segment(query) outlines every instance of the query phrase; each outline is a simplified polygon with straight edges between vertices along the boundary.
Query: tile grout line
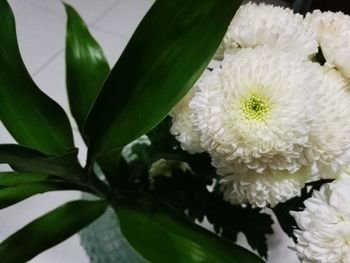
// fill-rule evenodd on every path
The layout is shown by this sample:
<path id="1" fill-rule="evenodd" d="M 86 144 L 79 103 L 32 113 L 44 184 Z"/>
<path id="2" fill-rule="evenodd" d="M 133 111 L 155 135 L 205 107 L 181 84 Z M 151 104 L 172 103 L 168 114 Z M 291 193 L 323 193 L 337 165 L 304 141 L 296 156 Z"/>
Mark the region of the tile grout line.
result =
<path id="1" fill-rule="evenodd" d="M 37 70 L 32 73 L 32 77 L 35 77 L 36 76 L 46 67 L 53 61 L 63 53 L 64 53 L 64 48 L 61 49 L 53 54 L 47 61 L 40 66 Z"/>
<path id="2" fill-rule="evenodd" d="M 88 26 L 93 26 L 103 18 L 107 15 L 115 8 L 123 2 L 125 0 L 119 0 L 119 1 L 112 5 L 108 8 L 102 12 L 101 13 L 98 17 L 89 23 L 88 22 Z"/>
<path id="3" fill-rule="evenodd" d="M 90 31 L 92 29 L 94 29 L 101 32 L 109 35 L 112 36 L 116 37 L 120 39 L 128 41 L 131 36 L 127 36 L 123 34 L 110 31 L 103 28 L 97 25 L 91 25 L 93 26 L 89 27 Z"/>
<path id="4" fill-rule="evenodd" d="M 120 4 L 124 0 L 121 0 L 117 2 L 108 7 L 96 18 L 92 21 L 88 23 L 85 23 L 89 26 L 92 26 L 96 24 L 99 21 L 113 9 Z M 45 11 L 51 14 L 61 18 L 66 16 L 65 12 L 61 14 L 52 10 L 51 9 L 42 7 L 42 6 L 35 2 L 31 1 L 29 2 L 24 2 L 28 5 L 34 8 L 39 9 L 43 11 Z M 61 3 L 63 10 L 64 8 L 64 1 L 58 1 Z M 77 10 L 75 6 L 68 3 L 70 5 L 75 9 L 76 9 L 79 14 L 79 10 Z"/>
<path id="5" fill-rule="evenodd" d="M 61 15 L 57 12 L 53 11 L 52 10 L 48 8 L 44 8 L 40 5 L 35 2 L 31 1 L 26 1 L 28 2 L 23 2 L 25 3 L 36 9 L 39 9 L 57 17 L 61 17 L 59 18 L 65 17 L 65 15 Z M 58 1 L 62 4 L 63 9 L 64 8 L 63 3 L 62 1 Z"/>

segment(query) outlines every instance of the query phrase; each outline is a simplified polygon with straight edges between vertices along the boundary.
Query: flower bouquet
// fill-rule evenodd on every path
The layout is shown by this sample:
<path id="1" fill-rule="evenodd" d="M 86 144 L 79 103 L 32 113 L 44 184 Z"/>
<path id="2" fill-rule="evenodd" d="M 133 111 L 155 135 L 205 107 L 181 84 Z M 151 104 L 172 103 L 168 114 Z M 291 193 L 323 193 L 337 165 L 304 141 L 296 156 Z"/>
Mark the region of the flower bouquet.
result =
<path id="1" fill-rule="evenodd" d="M 267 235 L 273 233 L 272 217 L 276 219 L 286 234 L 294 240 L 294 246 L 284 248 L 295 252 L 301 262 L 343 263 L 350 262 L 350 103 L 350 54 L 348 44 L 350 40 L 350 17 L 342 13 L 314 11 L 303 16 L 289 9 L 265 4 L 248 3 L 243 5 L 237 0 L 196 0 L 156 1 L 138 27 L 117 63 L 110 69 L 102 50 L 77 12 L 70 5 L 64 5 L 67 14 L 66 53 L 66 83 L 71 113 L 88 148 L 86 164 L 79 163 L 69 120 L 63 109 L 36 86 L 21 59 L 16 37 L 15 21 L 10 7 L 5 0 L 0 0 L 0 119 L 18 144 L 0 144 L 0 163 L 9 164 L 12 170 L 0 173 L 0 208 L 8 207 L 34 195 L 51 191 L 77 190 L 90 194 L 89 198 L 67 203 L 38 218 L 4 240 L 0 245 L 0 262 L 26 262 L 43 251 L 61 242 L 101 217 L 108 217 L 105 223 L 115 222 L 108 231 L 112 233 L 109 243 L 118 238 L 121 245 L 112 253 L 91 246 L 90 240 L 106 234 L 90 226 L 82 233 L 83 243 L 94 262 L 137 262 L 263 262 L 268 259 Z M 253 252 L 234 243 L 242 232 Z"/>

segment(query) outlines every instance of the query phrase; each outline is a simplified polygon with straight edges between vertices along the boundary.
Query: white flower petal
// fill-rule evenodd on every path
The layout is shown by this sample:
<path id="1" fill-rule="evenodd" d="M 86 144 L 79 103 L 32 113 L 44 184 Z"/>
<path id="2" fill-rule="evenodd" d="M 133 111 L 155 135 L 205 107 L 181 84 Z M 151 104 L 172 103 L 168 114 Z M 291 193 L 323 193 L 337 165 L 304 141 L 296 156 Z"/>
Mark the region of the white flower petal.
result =
<path id="1" fill-rule="evenodd" d="M 318 46 L 315 33 L 306 27 L 303 20 L 303 16 L 293 13 L 292 9 L 263 4 L 248 3 L 240 7 L 230 25 L 222 43 L 215 57 L 222 60 L 225 51 L 239 47 L 245 48 L 248 47 L 255 47 L 261 45 L 265 45 L 279 50 L 300 52 L 305 57 L 311 57 L 317 53 Z"/>
<path id="2" fill-rule="evenodd" d="M 173 134 L 180 143 L 183 150 L 187 151 L 192 154 L 204 152 L 200 144 L 200 132 L 195 126 L 192 119 L 192 112 L 189 107 L 189 103 L 193 96 L 194 92 L 196 88 L 191 89 L 183 99 L 175 106 L 170 114 L 172 118 L 172 126 L 170 130 L 171 134 Z"/>
<path id="3" fill-rule="evenodd" d="M 317 38 L 323 54 L 327 62 L 325 66 L 333 67 L 339 70 L 345 77 L 350 78 L 350 45 L 349 47 L 350 39 L 350 16 L 340 12 L 335 13 L 330 11 L 322 13 L 320 10 L 316 10 L 311 13 L 307 13 L 305 20 L 308 26 L 317 34 Z"/>
<path id="4" fill-rule="evenodd" d="M 234 174 L 229 176 L 223 177 L 220 182 L 222 191 L 224 192 L 224 199 L 229 202 L 235 204 L 249 203 L 254 207 L 264 207 L 268 205 L 274 206 L 300 194 L 300 190 L 304 185 L 309 172 L 307 168 L 301 168 L 298 172 L 294 173 L 275 171 L 274 173 L 258 174 L 252 171 L 242 174 Z"/>
<path id="5" fill-rule="evenodd" d="M 343 175 L 332 183 L 323 185 L 320 191 L 315 191 L 312 197 L 305 201 L 306 209 L 301 212 L 293 212 L 292 214 L 295 218 L 300 230 L 295 230 L 295 234 L 297 238 L 296 251 L 302 263 L 308 262 L 327 263 L 331 262 L 338 263 L 348 263 L 350 252 L 350 206 L 350 175 Z"/>
<path id="6" fill-rule="evenodd" d="M 340 173 L 348 168 L 350 164 L 350 123 L 349 119 L 350 113 L 350 92 L 348 82 L 335 70 L 327 70 L 320 66 L 315 65 L 316 69 L 314 74 L 319 74 L 319 78 L 322 79 L 321 85 L 317 88 L 318 96 L 314 120 L 312 124 L 312 129 L 310 135 L 310 142 L 311 146 L 307 154 L 307 159 L 315 161 L 320 178 L 336 178 Z"/>

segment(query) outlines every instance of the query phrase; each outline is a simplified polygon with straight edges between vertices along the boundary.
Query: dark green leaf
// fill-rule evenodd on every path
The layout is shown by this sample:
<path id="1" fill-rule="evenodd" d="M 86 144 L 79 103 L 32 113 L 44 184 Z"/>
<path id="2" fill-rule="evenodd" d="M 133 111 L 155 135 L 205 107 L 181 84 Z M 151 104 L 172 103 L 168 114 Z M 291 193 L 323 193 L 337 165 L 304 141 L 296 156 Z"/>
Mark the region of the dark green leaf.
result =
<path id="1" fill-rule="evenodd" d="M 120 160 L 122 156 L 121 155 L 121 150 L 115 150 L 110 152 L 109 152 L 102 155 L 98 157 L 96 161 L 103 171 L 104 175 L 105 175 L 108 182 L 113 186 L 120 186 L 121 184 L 120 180 L 120 176 L 118 173 Z"/>
<path id="2" fill-rule="evenodd" d="M 170 135 L 170 129 L 172 124 L 171 117 L 168 116 L 160 122 L 157 126 L 147 133 L 147 135 L 151 142 L 151 144 L 146 155 L 147 155 L 149 164 L 150 165 L 155 161 L 161 158 L 169 160 L 179 160 L 186 161 L 191 155 L 181 149 L 179 142 L 175 138 L 171 133 Z M 212 171 L 212 168 L 209 170 Z"/>
<path id="3" fill-rule="evenodd" d="M 0 189 L 0 209 L 10 206 L 23 200 L 34 195 L 38 194 L 52 191 L 69 190 L 79 190 L 88 191 L 88 189 L 72 183 L 64 182 L 34 182 L 32 183 L 21 184 L 17 186 L 4 188 Z"/>
<path id="4" fill-rule="evenodd" d="M 14 167 L 16 171 L 25 172 L 30 172 L 69 177 L 75 177 L 81 175 L 83 171 L 79 164 L 77 160 L 77 150 L 73 150 L 63 155 L 59 156 L 46 155 L 39 152 L 35 150 L 18 145 L 12 144 L 2 144 L 0 147 L 0 163 L 5 163 L 10 165 Z"/>
<path id="5" fill-rule="evenodd" d="M 191 221 L 202 222 L 206 218 L 213 226 L 216 233 L 230 241 L 235 242 L 237 238 L 238 233 L 244 233 L 250 246 L 258 251 L 259 255 L 266 258 L 268 249 L 266 239 L 268 234 L 273 233 L 272 226 L 273 222 L 269 214 L 262 213 L 261 209 L 253 208 L 249 206 L 243 207 L 239 205 L 232 205 L 225 201 L 220 192 L 212 191 L 208 187 L 213 185 L 213 179 L 217 178 L 214 167 L 211 166 L 211 160 L 209 154 L 199 154 L 191 155 L 186 152 L 181 150 L 179 143 L 170 132 L 171 118 L 166 118 L 147 134 L 152 144 L 135 144 L 132 148 L 132 153 L 135 158 L 128 163 L 129 170 L 124 168 L 124 172 L 129 176 L 124 186 L 130 189 L 147 192 L 168 204 L 179 212 L 185 214 Z M 161 158 L 166 159 L 169 163 L 163 170 L 164 174 L 150 178 L 148 171 L 153 162 Z M 184 161 L 190 166 L 191 170 L 183 170 Z M 138 174 L 134 175 L 135 170 Z M 122 175 L 123 171 L 118 174 Z"/>
<path id="6" fill-rule="evenodd" d="M 26 183 L 41 182 L 49 181 L 50 179 L 50 175 L 31 173 L 27 173 L 7 172 L 0 172 L 0 187 L 6 187 L 15 186 Z"/>
<path id="7" fill-rule="evenodd" d="M 71 6 L 65 5 L 66 11 L 68 18 L 67 24 L 66 47 L 66 78 L 68 95 L 72 114 L 80 128 L 81 128 L 93 103 L 95 100 L 104 80 L 110 71 L 109 66 L 101 48 L 90 33 L 85 23 Z"/>
<path id="8" fill-rule="evenodd" d="M 66 47 L 66 75 L 67 89 L 71 111 L 80 129 L 81 129 L 89 111 L 98 94 L 105 79 L 110 71 L 109 66 L 102 49 L 90 33 L 85 23 L 71 6 L 65 4 L 65 7 L 68 19 L 67 24 Z M 116 172 L 118 165 L 118 160 L 121 152 L 117 150 L 99 157 L 97 161 L 105 173 L 108 180 L 111 184 L 115 185 L 116 176 Z"/>
<path id="9" fill-rule="evenodd" d="M 145 133 L 162 120 L 179 99 L 185 95 L 202 73 L 217 49 L 233 16 L 241 1 L 237 0 L 179 0 L 175 1 L 156 1 L 137 29 L 119 60 L 108 77 L 86 121 L 85 131 L 89 139 L 90 157 L 98 155 L 123 146 Z"/>
<path id="10" fill-rule="evenodd" d="M 192 220 L 202 222 L 206 218 L 210 224 L 212 224 L 216 233 L 230 241 L 235 242 L 239 233 L 243 233 L 246 237 L 249 244 L 253 249 L 256 249 L 261 256 L 267 258 L 268 251 L 267 242 L 267 235 L 273 233 L 272 226 L 273 222 L 270 216 L 261 212 L 260 208 L 253 208 L 249 206 L 243 207 L 239 205 L 233 205 L 225 201 L 222 195 L 208 190 L 208 186 L 211 182 L 205 179 L 205 174 L 200 174 L 196 175 L 196 163 L 192 162 L 192 173 L 174 169 L 171 177 L 160 176 L 154 177 L 153 190 L 153 194 L 173 207 L 178 211 L 186 214 L 186 216 Z M 205 166 L 202 160 L 200 165 Z"/>
<path id="11" fill-rule="evenodd" d="M 104 213 L 107 206 L 105 201 L 73 201 L 65 204 L 46 214 L 32 222 L 8 238 L 0 244 L 0 257 L 2 262 L 11 263 L 17 263 L 26 262 L 38 254 L 63 241 L 83 228 L 88 225 Z"/>
<path id="12" fill-rule="evenodd" d="M 0 28 L 0 95 L 1 99 L 0 110 L 0 119 L 17 142 L 45 153 L 54 154 L 61 154 L 74 147 L 72 132 L 68 118 L 62 108 L 55 102 L 43 93 L 35 84 L 25 67 L 21 58 L 17 42 L 16 34 L 15 21 L 11 10 L 8 4 L 5 0 L 0 0 L 0 15 L 1 19 Z"/>
<path id="13" fill-rule="evenodd" d="M 245 263 L 264 262 L 262 259 L 250 252 L 221 238 L 197 225 L 187 220 L 180 215 L 175 213 L 165 205 L 146 196 L 133 193 L 123 199 L 117 200 L 114 206 L 118 216 L 122 233 L 133 247 L 144 257 L 151 262 L 160 263 L 166 262 L 170 263 L 187 262 L 220 262 Z"/>

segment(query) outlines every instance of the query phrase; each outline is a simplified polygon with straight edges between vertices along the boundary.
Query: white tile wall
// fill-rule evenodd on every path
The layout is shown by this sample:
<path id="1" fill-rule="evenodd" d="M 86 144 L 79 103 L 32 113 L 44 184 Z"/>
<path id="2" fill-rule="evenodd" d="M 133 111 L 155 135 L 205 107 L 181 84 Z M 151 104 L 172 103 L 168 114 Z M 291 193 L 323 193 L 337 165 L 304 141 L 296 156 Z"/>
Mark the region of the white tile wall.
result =
<path id="1" fill-rule="evenodd" d="M 24 61 L 38 86 L 61 105 L 68 112 L 68 103 L 65 90 L 64 49 L 66 16 L 60 0 L 8 0 L 15 14 L 20 48 Z M 88 24 L 92 33 L 101 45 L 111 66 L 116 62 L 131 35 L 144 15 L 155 0 L 65 0 L 64 2 L 71 4 L 78 11 Z M 67 201 L 79 198 L 80 192 L 66 191 L 38 195 L 0 212 L 0 240 L 2 240 L 17 229 L 37 217 Z M 79 242 L 79 237 L 76 235 L 61 244 L 39 255 L 29 262 L 34 263 L 85 263 L 90 262 Z M 286 250 L 286 246 L 292 244 L 281 232 L 280 228 L 276 227 L 278 233 L 269 237 L 271 247 L 269 263 L 294 263 L 298 261 L 293 252 Z M 81 149 L 79 157 L 83 164 L 85 160 L 86 149 L 82 140 L 76 129 L 76 125 L 71 117 L 76 145 Z M 13 143 L 13 140 L 0 122 L 0 143 Z M 5 169 L 2 165 L 0 169 Z"/>
<path id="2" fill-rule="evenodd" d="M 31 74 L 35 74 L 38 72 L 64 48 L 64 43 L 65 25 L 65 18 L 62 16 L 56 16 L 49 13 L 32 5 L 28 1 L 12 0 L 10 3 L 15 15 L 17 30 L 19 44 L 23 59 L 28 68 L 28 69 Z"/>
<path id="3" fill-rule="evenodd" d="M 126 38 L 130 37 L 134 31 L 144 15 L 150 7 L 151 1 L 147 0 L 132 0 L 134 1 L 126 0 L 122 0 L 120 4 L 117 5 L 113 8 L 102 18 L 96 23 L 96 27 L 111 33 L 122 36 Z M 134 18 L 131 21 L 130 17 Z"/>

